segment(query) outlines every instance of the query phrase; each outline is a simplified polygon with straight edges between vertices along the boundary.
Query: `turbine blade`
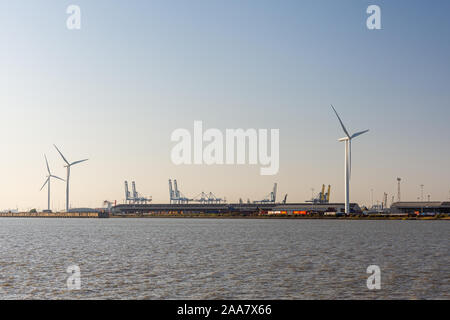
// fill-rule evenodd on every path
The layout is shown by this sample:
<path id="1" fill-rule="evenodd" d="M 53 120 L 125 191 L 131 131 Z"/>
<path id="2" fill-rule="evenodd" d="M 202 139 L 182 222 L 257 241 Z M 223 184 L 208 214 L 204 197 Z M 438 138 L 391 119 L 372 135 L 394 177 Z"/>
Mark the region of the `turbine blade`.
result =
<path id="1" fill-rule="evenodd" d="M 47 168 L 49 175 L 51 175 L 50 169 L 48 163 L 48 161 L 45 154 L 44 155 L 45 159 Z"/>
<path id="2" fill-rule="evenodd" d="M 70 166 L 83 162 L 88 160 L 89 159 L 84 159 L 82 160 L 76 161 L 70 164 Z"/>
<path id="3" fill-rule="evenodd" d="M 61 152 L 54 143 L 54 146 L 63 159 L 66 163 L 68 165 L 70 165 L 66 158 L 64 156 Z"/>
<path id="4" fill-rule="evenodd" d="M 40 189 L 40 192 L 48 182 L 50 178 L 51 177 L 48 177 Z"/>
<path id="5" fill-rule="evenodd" d="M 351 140 L 352 139 L 369 131 L 369 129 L 359 132 L 356 133 L 351 136 Z"/>
<path id="6" fill-rule="evenodd" d="M 62 181 L 66 181 L 65 180 L 57 176 L 53 175 L 50 176 L 57 179 L 58 179 Z"/>
<path id="7" fill-rule="evenodd" d="M 343 130 L 347 136 L 349 139 L 350 137 L 350 136 L 342 121 L 337 112 L 333 106 L 332 104 L 331 106 L 335 113 L 341 125 Z"/>

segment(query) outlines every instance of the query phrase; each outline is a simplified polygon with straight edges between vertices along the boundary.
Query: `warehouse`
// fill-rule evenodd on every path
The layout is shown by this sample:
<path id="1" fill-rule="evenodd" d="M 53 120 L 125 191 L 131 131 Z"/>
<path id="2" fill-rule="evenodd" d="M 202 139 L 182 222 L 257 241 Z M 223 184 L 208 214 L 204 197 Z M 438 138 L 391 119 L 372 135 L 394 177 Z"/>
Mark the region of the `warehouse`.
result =
<path id="1" fill-rule="evenodd" d="M 275 214 L 298 215 L 314 213 L 325 214 L 326 212 L 331 213 L 329 212 L 344 213 L 345 211 L 345 203 L 299 203 L 295 204 L 277 205 L 267 212 L 268 215 Z M 350 203 L 350 212 L 353 214 L 361 214 L 362 210 L 357 203 Z"/>
<path id="2" fill-rule="evenodd" d="M 396 202 L 391 205 L 391 213 L 413 213 L 417 214 L 424 213 L 434 213 L 438 214 L 443 213 L 450 214 L 450 202 L 432 201 L 428 202 L 427 200 L 422 202 L 418 201 L 419 202 Z"/>

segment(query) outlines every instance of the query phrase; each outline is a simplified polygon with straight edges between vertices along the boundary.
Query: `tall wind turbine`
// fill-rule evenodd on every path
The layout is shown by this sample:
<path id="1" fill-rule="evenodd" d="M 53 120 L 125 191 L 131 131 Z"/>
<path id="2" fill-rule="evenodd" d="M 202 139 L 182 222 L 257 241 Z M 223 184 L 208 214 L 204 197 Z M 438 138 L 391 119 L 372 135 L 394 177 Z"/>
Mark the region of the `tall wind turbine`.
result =
<path id="1" fill-rule="evenodd" d="M 337 117 L 344 132 L 346 136 L 337 140 L 341 142 L 345 142 L 345 199 L 345 213 L 348 214 L 350 213 L 349 192 L 349 186 L 351 171 L 351 141 L 352 139 L 369 131 L 370 130 L 366 130 L 355 133 L 352 135 L 349 134 L 347 130 L 335 109 L 332 104 L 331 106 Z"/>
<path id="2" fill-rule="evenodd" d="M 47 168 L 48 174 L 47 178 L 45 182 L 41 188 L 40 191 L 41 191 L 47 183 L 48 187 L 48 209 L 49 213 L 51 211 L 50 206 L 50 184 L 51 178 L 55 178 L 63 181 L 65 180 L 61 178 L 51 174 L 51 173 L 46 156 L 44 153 L 44 155 L 45 159 Z"/>
<path id="3" fill-rule="evenodd" d="M 79 160 L 71 163 L 70 164 L 61 152 L 57 147 L 55 144 L 54 146 L 66 164 L 67 165 L 63 166 L 67 168 L 66 188 L 66 212 L 70 211 L 69 210 L 69 188 L 70 170 L 71 166 L 88 160 L 88 159 Z"/>

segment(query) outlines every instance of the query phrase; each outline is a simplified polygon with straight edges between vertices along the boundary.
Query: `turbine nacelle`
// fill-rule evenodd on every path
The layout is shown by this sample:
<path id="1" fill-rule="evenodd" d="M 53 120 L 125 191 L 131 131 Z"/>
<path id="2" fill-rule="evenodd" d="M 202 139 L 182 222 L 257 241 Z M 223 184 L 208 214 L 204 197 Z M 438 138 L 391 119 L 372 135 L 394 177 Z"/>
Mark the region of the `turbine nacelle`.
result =
<path id="1" fill-rule="evenodd" d="M 50 170 L 47 158 L 45 154 L 44 153 L 45 162 L 46 160 L 46 165 L 48 173 L 48 174 L 44 183 L 40 190 L 41 191 L 48 182 L 49 184 L 49 182 L 51 178 L 55 178 L 60 180 L 65 181 L 65 180 L 59 177 L 52 174 Z"/>
<path id="2" fill-rule="evenodd" d="M 352 135 L 350 135 L 343 123 L 341 119 L 338 114 L 333 105 L 331 105 L 331 106 L 337 117 L 345 134 L 346 134 L 346 137 L 342 138 L 341 137 L 338 141 L 342 142 L 343 141 L 350 140 L 369 131 L 370 130 L 366 130 L 355 133 Z"/>
<path id="3" fill-rule="evenodd" d="M 69 164 L 64 165 L 65 168 L 68 168 L 74 165 L 88 160 L 89 159 L 84 159 L 82 160 L 76 161 Z"/>
<path id="4" fill-rule="evenodd" d="M 69 163 L 67 159 L 66 159 L 62 153 L 57 147 L 54 143 L 54 146 L 62 158 L 63 160 L 63 161 L 67 164 L 63 166 L 67 168 L 68 168 L 73 165 L 83 162 L 89 160 L 87 159 L 86 159 L 75 161 L 71 163 Z"/>
<path id="5" fill-rule="evenodd" d="M 368 128 L 367 130 L 361 131 L 354 134 L 349 137 L 344 137 L 337 140 L 340 142 L 347 141 L 351 141 L 352 139 L 369 131 Z"/>
<path id="6" fill-rule="evenodd" d="M 89 159 L 82 159 L 84 160 L 80 160 L 70 163 L 70 165 L 68 166 L 70 166 L 83 162 L 87 161 Z"/>

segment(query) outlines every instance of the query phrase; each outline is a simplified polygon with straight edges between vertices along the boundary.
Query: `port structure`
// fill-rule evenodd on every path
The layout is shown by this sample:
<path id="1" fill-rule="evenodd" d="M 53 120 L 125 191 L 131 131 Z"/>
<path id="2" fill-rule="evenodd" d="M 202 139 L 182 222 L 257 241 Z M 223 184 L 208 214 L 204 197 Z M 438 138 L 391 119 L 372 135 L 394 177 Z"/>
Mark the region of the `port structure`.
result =
<path id="1" fill-rule="evenodd" d="M 273 190 L 273 191 L 268 194 L 264 199 L 260 200 L 253 201 L 254 204 L 271 203 L 275 203 L 276 201 L 277 187 L 277 183 L 274 183 Z M 285 199 L 287 196 L 286 194 Z"/>
<path id="2" fill-rule="evenodd" d="M 169 179 L 169 190 L 170 200 L 170 204 L 187 204 L 190 202 L 188 201 L 193 201 L 193 199 L 190 199 L 184 196 L 178 188 L 177 182 L 176 178 L 173 182 L 173 187 L 172 185 L 172 181 L 173 180 Z"/>
<path id="3" fill-rule="evenodd" d="M 242 205 L 244 204 L 244 200 L 243 202 L 242 198 L 239 198 L 239 204 Z M 246 202 L 247 204 L 251 204 L 251 202 L 249 198 L 248 198 Z"/>
<path id="4" fill-rule="evenodd" d="M 103 205 L 106 205 L 106 208 L 109 213 L 111 213 L 111 211 L 112 207 L 117 205 L 116 201 L 114 200 L 115 201 L 104 200 L 103 203 Z"/>
<path id="5" fill-rule="evenodd" d="M 328 184 L 328 190 L 325 194 L 325 186 L 323 183 L 322 187 L 322 191 L 310 200 L 306 200 L 306 202 L 310 202 L 316 204 L 322 204 L 329 203 L 331 188 L 330 184 L 329 186 Z"/>
<path id="6" fill-rule="evenodd" d="M 193 201 L 205 204 L 216 204 L 225 203 L 226 201 L 225 199 L 219 198 L 215 196 L 212 192 L 207 193 L 203 192 L 200 193 L 200 194 L 195 197 L 191 200 Z"/>
<path id="7" fill-rule="evenodd" d="M 224 198 L 220 198 L 215 196 L 212 192 L 206 193 L 207 192 L 202 192 L 193 198 L 189 198 L 184 195 L 178 188 L 177 180 L 175 178 L 172 185 L 172 179 L 169 179 L 169 188 L 170 204 L 187 204 L 190 202 L 197 202 L 203 204 L 218 204 L 227 202 Z"/>
<path id="8" fill-rule="evenodd" d="M 126 203 L 133 204 L 147 204 L 147 203 L 152 201 L 151 197 L 147 198 L 148 197 L 144 197 L 137 192 L 136 187 L 135 181 L 132 181 L 132 196 L 130 193 L 128 185 L 128 181 L 124 181 L 125 189 L 125 195 Z"/>

